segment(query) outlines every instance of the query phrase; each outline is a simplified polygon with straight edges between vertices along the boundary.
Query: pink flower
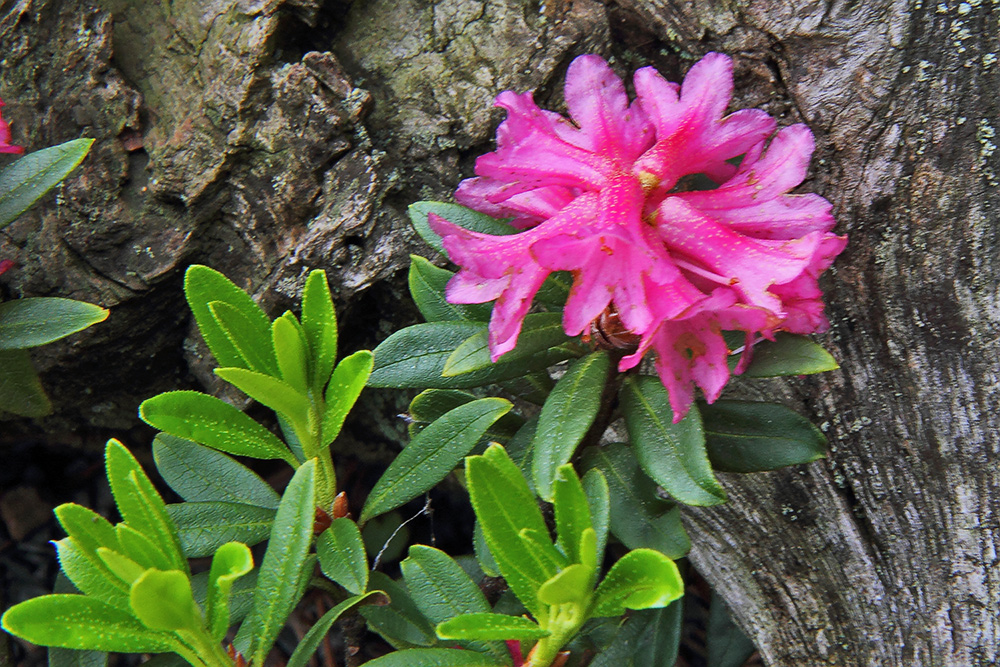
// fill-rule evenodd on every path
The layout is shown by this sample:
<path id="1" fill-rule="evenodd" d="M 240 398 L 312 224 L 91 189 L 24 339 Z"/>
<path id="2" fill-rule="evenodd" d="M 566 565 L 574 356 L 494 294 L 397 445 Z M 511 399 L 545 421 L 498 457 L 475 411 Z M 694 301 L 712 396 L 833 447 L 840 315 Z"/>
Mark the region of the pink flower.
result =
<path id="1" fill-rule="evenodd" d="M 802 124 L 775 131 L 777 123 L 761 110 L 743 110 L 724 115 L 732 94 L 732 61 L 713 52 L 694 65 L 679 87 L 648 67 L 634 73 L 636 99 L 630 103 L 623 83 L 599 56 L 579 56 L 569 67 L 564 94 L 570 118 L 537 108 L 530 94 L 501 93 L 496 102 L 509 113 L 497 131 L 497 150 L 476 160 L 477 177 L 463 181 L 455 195 L 459 203 L 493 216 L 510 218 L 521 233 L 499 237 L 471 232 L 432 214 L 429 223 L 460 270 L 447 287 L 448 300 L 457 303 L 496 301 L 490 325 L 490 349 L 494 360 L 513 348 L 535 293 L 551 271 L 570 271 L 575 281 L 564 311 L 564 328 L 568 335 L 589 334 L 595 323 L 614 315 L 626 331 L 640 338 L 638 350 L 620 361 L 620 371 L 635 366 L 647 351 L 655 351 L 657 371 L 668 389 L 677 421 L 687 413 L 696 383 L 713 402 L 730 376 L 722 330 L 743 330 L 749 343 L 782 330 L 805 334 L 827 328 L 817 279 L 847 242 L 832 233 L 831 204 L 814 194 L 788 194 L 804 180 L 814 146 L 811 131 Z M 718 187 L 695 190 L 690 177 L 705 175 Z M 735 372 L 741 372 L 750 358 L 746 354 Z"/>
<path id="2" fill-rule="evenodd" d="M 1 113 L 0 116 L 0 153 L 21 154 L 24 152 L 24 147 L 10 144 L 11 134 L 9 126 L 7 122 L 3 120 Z M 1 99 L 0 101 L 0 108 L 5 106 Z"/>

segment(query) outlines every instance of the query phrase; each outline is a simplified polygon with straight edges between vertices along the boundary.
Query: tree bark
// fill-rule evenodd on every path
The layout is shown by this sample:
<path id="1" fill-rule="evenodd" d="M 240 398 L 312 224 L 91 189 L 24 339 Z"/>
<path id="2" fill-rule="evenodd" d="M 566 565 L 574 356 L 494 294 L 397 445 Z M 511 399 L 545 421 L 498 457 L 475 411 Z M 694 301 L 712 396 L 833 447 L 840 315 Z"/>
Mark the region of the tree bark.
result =
<path id="1" fill-rule="evenodd" d="M 98 138 L 91 156 L 57 195 L 0 234 L 0 253 L 20 265 L 2 283 L 11 295 L 62 295 L 111 306 L 109 321 L 36 357 L 58 408 L 47 429 L 131 428 L 139 400 L 196 379 L 213 387 L 203 351 L 192 338 L 180 290 L 180 272 L 193 261 L 211 264 L 253 291 L 274 315 L 293 301 L 309 268 L 326 268 L 339 300 L 348 340 L 370 345 L 408 317 L 398 274 L 419 244 L 409 230 L 404 209 L 416 199 L 446 198 L 489 143 L 498 116 L 489 105 L 500 89 L 536 90 L 539 101 L 558 106 L 562 73 L 573 56 L 590 51 L 613 57 L 621 73 L 652 63 L 674 80 L 710 49 L 736 58 L 736 106 L 765 108 L 783 123 L 806 122 L 818 138 L 808 189 L 828 197 L 851 244 L 825 280 L 832 331 L 825 339 L 843 370 L 803 381 L 746 384 L 742 391 L 780 399 L 822 422 L 832 448 L 827 461 L 765 475 L 723 476 L 731 502 L 684 513 L 694 541 L 692 559 L 725 598 L 769 665 L 973 666 L 994 664 L 1000 651 L 999 497 L 1000 287 L 997 151 L 1000 8 L 995 0 L 793 2 L 789 0 L 546 0 L 374 0 L 353 3 L 312 0 L 176 0 L 170 4 L 106 0 L 99 9 L 81 0 L 0 1 L 4 112 L 14 123 L 14 140 L 33 150 L 79 136 Z M 392 436 L 391 408 L 372 405 L 360 444 Z M 25 433 L 38 425 L 7 421 L 0 429 Z"/>

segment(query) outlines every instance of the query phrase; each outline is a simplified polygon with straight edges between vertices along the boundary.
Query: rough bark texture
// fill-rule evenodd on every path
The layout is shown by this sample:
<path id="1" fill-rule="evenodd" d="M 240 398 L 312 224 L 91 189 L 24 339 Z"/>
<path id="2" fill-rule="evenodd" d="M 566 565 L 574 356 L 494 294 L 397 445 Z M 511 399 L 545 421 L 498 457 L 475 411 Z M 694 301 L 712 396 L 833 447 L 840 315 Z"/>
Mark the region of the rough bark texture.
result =
<path id="1" fill-rule="evenodd" d="M 63 295 L 111 306 L 112 318 L 68 343 L 47 348 L 37 359 L 59 410 L 44 426 L 52 429 L 129 428 L 141 398 L 195 379 L 212 386 L 202 350 L 192 341 L 180 291 L 180 272 L 193 261 L 212 264 L 255 292 L 272 312 L 287 307 L 309 268 L 327 269 L 354 339 L 371 344 L 409 316 L 397 283 L 408 253 L 420 247 L 408 230 L 404 207 L 415 199 L 445 197 L 489 143 L 497 117 L 489 103 L 498 90 L 539 88 L 539 98 L 558 100 L 557 85 L 569 59 L 584 51 L 614 55 L 622 72 L 651 62 L 673 79 L 708 49 L 736 56 L 738 105 L 763 107 L 786 123 L 807 122 L 819 144 L 809 187 L 829 198 L 851 243 L 826 281 L 833 332 L 825 339 L 844 369 L 817 379 L 746 388 L 781 398 L 822 422 L 832 445 L 828 461 L 767 475 L 725 477 L 730 503 L 685 513 L 695 544 L 691 557 L 727 601 L 770 665 L 972 666 L 994 664 L 1000 651 L 1000 508 L 999 435 L 1000 312 L 998 114 L 1000 9 L 996 0 L 794 2 L 790 0 L 547 0 L 373 0 L 353 3 L 313 0 L 178 0 L 162 3 L 8 0 L 0 3 L 3 96 L 18 142 L 35 149 L 79 136 L 98 138 L 90 158 L 60 192 L 0 234 L 0 254 L 19 263 L 2 285 L 12 295 Z M 392 409 L 370 396 L 371 432 L 387 428 Z M 5 422 L 8 433 L 38 428 L 22 422 Z"/>

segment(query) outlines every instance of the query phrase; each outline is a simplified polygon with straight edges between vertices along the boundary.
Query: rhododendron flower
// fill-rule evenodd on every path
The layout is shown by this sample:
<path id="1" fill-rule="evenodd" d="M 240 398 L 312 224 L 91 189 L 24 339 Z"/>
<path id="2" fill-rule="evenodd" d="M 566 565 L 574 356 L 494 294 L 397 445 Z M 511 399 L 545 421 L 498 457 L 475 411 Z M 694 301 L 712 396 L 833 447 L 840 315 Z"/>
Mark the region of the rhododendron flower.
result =
<path id="1" fill-rule="evenodd" d="M 476 177 L 462 182 L 455 196 L 459 203 L 492 216 L 508 218 L 521 233 L 498 237 L 469 231 L 431 213 L 429 223 L 460 270 L 448 285 L 447 298 L 454 303 L 479 303 L 497 299 L 490 324 L 490 349 L 494 360 L 513 348 L 536 291 L 552 271 L 570 271 L 575 279 L 564 313 L 563 327 L 568 335 L 587 334 L 610 315 L 639 340 L 638 349 L 621 360 L 619 370 L 631 369 L 649 351 L 656 353 L 656 369 L 669 392 L 676 422 L 685 415 L 693 399 L 693 383 L 701 387 L 709 401 L 715 401 L 729 377 L 724 330 L 744 331 L 748 344 L 779 331 L 809 333 L 827 328 L 817 279 L 846 244 L 846 238 L 832 235 L 831 204 L 816 194 L 788 194 L 804 180 L 814 146 L 811 131 L 802 124 L 776 131 L 776 122 L 761 110 L 743 110 L 724 115 L 732 94 L 732 61 L 722 54 L 710 53 L 692 67 L 681 86 L 667 81 L 649 66 L 634 74 L 635 101 L 629 101 L 624 85 L 601 57 L 590 55 L 574 59 L 566 76 L 565 97 L 569 118 L 537 108 L 530 93 L 501 92 L 495 103 L 509 113 L 497 132 L 497 150 L 476 160 Z M 706 177 L 717 187 L 694 190 L 696 174 Z M 742 372 L 750 359 L 747 351 L 735 372 Z"/>
<path id="2" fill-rule="evenodd" d="M 1 112 L 0 115 L 0 153 L 20 154 L 24 152 L 24 147 L 10 144 L 12 138 L 9 126 L 7 122 L 3 120 Z M 6 105 L 0 99 L 0 108 Z"/>

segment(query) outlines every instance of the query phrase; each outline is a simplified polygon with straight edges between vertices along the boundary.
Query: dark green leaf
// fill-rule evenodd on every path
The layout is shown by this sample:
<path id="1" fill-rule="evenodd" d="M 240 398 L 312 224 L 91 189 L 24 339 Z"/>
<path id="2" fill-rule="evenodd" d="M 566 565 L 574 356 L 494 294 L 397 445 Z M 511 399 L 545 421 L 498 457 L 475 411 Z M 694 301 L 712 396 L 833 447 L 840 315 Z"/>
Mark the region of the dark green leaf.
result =
<path id="1" fill-rule="evenodd" d="M 319 536 L 316 547 L 322 572 L 328 577 L 342 586 L 354 595 L 360 595 L 366 590 L 368 582 L 368 560 L 360 531 L 352 519 L 340 518 L 333 521 L 330 527 Z"/>
<path id="2" fill-rule="evenodd" d="M 249 295 L 220 273 L 204 265 L 192 265 L 186 270 L 184 285 L 185 295 L 201 333 L 212 354 L 221 366 L 249 368 L 243 357 L 210 311 L 209 304 L 221 301 L 241 312 L 252 332 L 249 344 L 259 345 L 271 339 L 270 320 Z"/>
<path id="3" fill-rule="evenodd" d="M 167 631 L 184 630 L 198 632 L 202 626 L 201 612 L 194 600 L 188 576 L 184 573 L 176 570 L 164 571 L 149 569 L 132 584 L 130 596 L 131 607 L 136 616 L 144 625 L 152 630 Z"/>
<path id="4" fill-rule="evenodd" d="M 515 348 L 503 355 L 502 360 L 507 363 L 529 358 L 536 354 L 553 347 L 564 344 L 572 340 L 563 331 L 561 313 L 534 313 L 526 316 Z M 460 344 L 447 359 L 442 374 L 447 377 L 458 376 L 490 368 L 494 363 L 491 359 L 487 329 L 481 329 Z"/>
<path id="5" fill-rule="evenodd" d="M 253 567 L 252 555 L 247 545 L 237 542 L 229 542 L 219 547 L 214 554 L 210 568 L 205 603 L 205 616 L 210 633 L 216 641 L 222 641 L 226 634 L 230 624 L 230 616 L 229 603 L 233 585 L 237 580 L 250 572 Z"/>
<path id="6" fill-rule="evenodd" d="M 335 309 L 326 276 L 323 270 L 316 269 L 310 272 L 303 291 L 302 302 L 302 327 L 309 346 L 312 363 L 312 376 L 313 391 L 318 394 L 326 384 L 334 367 L 337 355 L 338 335 L 338 328 Z"/>
<path id="7" fill-rule="evenodd" d="M 785 466 L 811 462 L 823 458 L 826 453 L 826 440 L 822 433 L 807 420 L 791 410 L 779 404 L 723 400 L 711 405 L 702 406 L 701 411 L 704 422 L 708 457 L 715 469 L 728 472 L 754 472 L 772 470 Z"/>
<path id="8" fill-rule="evenodd" d="M 36 297 L 11 300 L 0 304 L 0 350 L 22 349 L 40 346 L 60 339 L 82 330 L 107 318 L 109 311 L 93 304 L 63 298 L 45 297 Z"/>
<path id="9" fill-rule="evenodd" d="M 8 610 L 2 617 L 2 627 L 12 634 L 34 644 L 67 648 L 133 653 L 164 652 L 173 650 L 174 641 L 170 635 L 148 629 L 129 613 L 92 598 L 80 595 L 44 595 L 18 604 Z"/>
<path id="10" fill-rule="evenodd" d="M 223 502 L 249 504 L 276 510 L 281 498 L 271 486 L 250 469 L 221 452 L 181 438 L 161 433 L 153 440 L 153 454 L 159 472 L 175 492 L 188 502 Z"/>
<path id="11" fill-rule="evenodd" d="M 445 298 L 446 283 L 454 276 L 453 272 L 435 266 L 425 258 L 411 254 L 411 263 L 408 278 L 410 293 L 420 312 L 428 322 L 453 321 L 461 321 L 484 322 L 489 321 L 491 314 L 491 306 L 482 304 L 451 304 Z"/>
<path id="12" fill-rule="evenodd" d="M 365 663 L 366 667 L 499 667 L 506 664 L 486 654 L 460 649 L 436 648 L 412 648 L 391 653 Z"/>
<path id="13" fill-rule="evenodd" d="M 656 485 L 641 469 L 630 447 L 616 443 L 607 446 L 588 448 L 583 455 L 584 467 L 602 471 L 608 483 L 610 503 L 610 530 L 627 548 L 634 549 L 644 547 L 658 550 L 671 558 L 680 558 L 688 553 L 691 543 L 681 523 L 679 508 L 658 498 L 656 492 Z"/>
<path id="14" fill-rule="evenodd" d="M 253 664 L 262 665 L 286 619 L 300 599 L 300 581 L 303 577 L 312 540 L 312 532 L 315 509 L 315 460 L 310 460 L 299 467 L 286 489 L 276 515 L 269 538 L 268 547 L 259 571 L 252 610 L 242 625 L 235 641 L 239 648 L 249 640 L 249 650 L 244 652 Z"/>
<path id="15" fill-rule="evenodd" d="M 429 389 L 420 393 L 411 401 L 408 411 L 411 420 L 410 433 L 412 438 L 428 424 L 436 420 L 449 411 L 461 405 L 474 401 L 477 397 L 473 394 L 462 390 L 440 389 Z M 513 436 L 524 423 L 524 419 L 518 415 L 509 412 L 496 421 L 485 433 L 484 439 L 503 443 Z"/>
<path id="16" fill-rule="evenodd" d="M 171 435 L 190 440 L 227 453 L 265 459 L 283 459 L 295 468 L 299 463 L 281 441 L 269 431 L 251 418 L 234 407 L 217 398 L 194 391 L 175 391 L 160 394 L 144 401 L 140 406 L 139 414 L 142 419 L 152 426 Z"/>
<path id="17" fill-rule="evenodd" d="M 448 255 L 442 246 L 440 236 L 431 230 L 428 224 L 428 213 L 434 213 L 454 224 L 472 231 L 493 235 L 508 235 L 517 233 L 517 229 L 502 221 L 459 205 L 432 201 L 421 201 L 410 205 L 408 211 L 410 219 L 417 233 L 430 245 L 442 255 Z"/>
<path id="18" fill-rule="evenodd" d="M 287 662 L 286 667 L 305 667 L 313 657 L 319 646 L 337 620 L 346 612 L 357 606 L 367 604 L 389 604 L 387 597 L 382 591 L 373 591 L 364 595 L 358 595 L 348 598 L 325 613 L 310 629 L 298 644 Z"/>
<path id="19" fill-rule="evenodd" d="M 837 369 L 839 367 L 835 360 L 827 351 L 807 337 L 785 333 L 778 333 L 774 342 L 763 341 L 754 346 L 752 361 L 743 375 L 750 377 L 766 377 L 813 374 Z"/>
<path id="20" fill-rule="evenodd" d="M 614 564 L 596 591 L 591 616 L 620 616 L 627 609 L 643 609 L 666 606 L 683 595 L 683 582 L 675 563 L 660 552 L 648 549 L 638 549 L 629 552 Z"/>
<path id="21" fill-rule="evenodd" d="M 52 411 L 52 406 L 43 389 L 26 350 L 0 350 L 0 411 L 5 411 L 19 416 L 35 418 L 47 415 Z"/>
<path id="22" fill-rule="evenodd" d="M 457 389 L 481 386 L 525 375 L 529 372 L 544 369 L 551 365 L 574 356 L 573 352 L 561 347 L 550 349 L 526 358 L 507 361 L 503 358 L 488 368 L 454 377 L 446 377 L 442 375 L 446 361 L 456 348 L 474 334 L 485 330 L 485 325 L 469 322 L 442 322 L 416 325 L 397 331 L 379 345 L 375 350 L 374 368 L 368 384 L 374 387 L 417 388 L 450 388 Z"/>
<path id="23" fill-rule="evenodd" d="M 408 648 L 418 646 L 434 646 L 437 642 L 433 627 L 416 606 L 403 583 L 394 581 L 379 571 L 371 574 L 371 586 L 386 592 L 392 601 L 389 606 L 374 606 L 364 607 L 359 610 L 361 614 L 367 621 L 372 630 L 378 633 L 395 648 Z"/>
<path id="24" fill-rule="evenodd" d="M 713 591 L 709 609 L 709 617 L 706 638 L 708 657 L 708 667 L 741 667 L 755 650 L 755 646 L 732 619 L 728 609 L 720 596 Z"/>
<path id="25" fill-rule="evenodd" d="M 510 410 L 512 404 L 501 398 L 484 398 L 455 408 L 420 432 L 391 464 L 372 490 L 359 519 L 362 523 L 372 517 L 398 507 L 431 488 L 447 475 L 480 439 L 490 425 Z"/>
<path id="26" fill-rule="evenodd" d="M 48 651 L 48 667 L 106 667 L 108 660 L 108 653 L 99 651 L 77 650 L 52 647 Z"/>
<path id="27" fill-rule="evenodd" d="M 706 452 L 700 417 L 696 406 L 692 405 L 688 415 L 679 423 L 673 423 L 673 415 L 666 390 L 657 377 L 641 376 L 626 378 L 621 393 L 621 403 L 629 436 L 643 470 L 677 500 L 686 504 L 704 506 L 718 504 L 726 500 L 725 492 L 714 477 Z"/>
<path id="28" fill-rule="evenodd" d="M 369 351 L 363 350 L 354 353 L 340 361 L 330 377 L 325 396 L 326 410 L 323 416 L 321 445 L 326 446 L 333 442 L 339 433 L 348 414 L 355 404 L 373 369 L 373 354 Z"/>
<path id="29" fill-rule="evenodd" d="M 593 423 L 601 404 L 601 400 L 610 365 L 609 357 L 603 352 L 595 352 L 573 363 L 556 385 L 543 406 L 533 441 L 532 475 L 537 493 L 546 500 L 552 501 L 552 483 L 558 468 L 569 461 L 577 447 Z"/>
<path id="30" fill-rule="evenodd" d="M 177 528 L 180 542 L 187 558 L 209 556 L 225 543 L 235 541 L 251 545 L 259 544 L 270 534 L 275 517 L 275 510 L 252 505 L 226 502 L 188 502 L 166 506 Z"/>
<path id="31" fill-rule="evenodd" d="M 45 194 L 66 178 L 85 157 L 95 139 L 81 138 L 27 154 L 0 171 L 0 230 L 7 226 Z"/>
<path id="32" fill-rule="evenodd" d="M 208 310 L 241 357 L 246 368 L 271 375 L 278 375 L 278 368 L 273 344 L 270 337 L 260 338 L 259 320 L 251 320 L 243 310 L 223 301 L 213 301 L 208 304 Z"/>
<path id="33" fill-rule="evenodd" d="M 629 615 L 610 645 L 595 658 L 589 667 L 648 667 L 654 665 L 672 666 L 676 663 L 680 641 L 680 636 L 683 606 L 682 600 L 678 600 L 665 607 L 637 611 Z"/>
<path id="34" fill-rule="evenodd" d="M 549 632 L 541 628 L 533 621 L 527 618 L 491 613 L 474 613 L 455 617 L 437 625 L 436 631 L 439 638 L 446 640 L 478 640 L 482 641 L 525 640 L 533 640 L 549 636 Z"/>

